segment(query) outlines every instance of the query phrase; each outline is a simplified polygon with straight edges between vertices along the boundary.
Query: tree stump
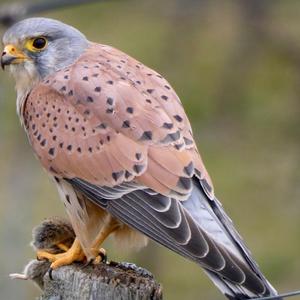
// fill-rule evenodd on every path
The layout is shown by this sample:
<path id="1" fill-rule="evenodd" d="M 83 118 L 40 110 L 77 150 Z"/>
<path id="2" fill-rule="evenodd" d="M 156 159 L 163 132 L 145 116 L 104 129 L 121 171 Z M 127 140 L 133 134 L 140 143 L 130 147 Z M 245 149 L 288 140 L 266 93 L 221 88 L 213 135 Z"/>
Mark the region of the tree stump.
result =
<path id="1" fill-rule="evenodd" d="M 48 261 L 44 261 L 32 260 L 25 269 L 25 277 L 20 279 L 32 279 L 42 290 L 42 295 L 37 299 L 42 300 L 107 300 L 111 299 L 120 300 L 162 300 L 162 289 L 160 284 L 156 282 L 152 274 L 146 270 L 130 263 L 118 263 L 114 262 L 85 266 L 81 263 L 77 263 L 54 270 L 50 277 L 48 271 L 50 264 Z"/>
<path id="2" fill-rule="evenodd" d="M 46 260 L 31 260 L 26 266 L 22 274 L 10 274 L 11 278 L 15 279 L 32 280 L 41 288 L 42 294 L 38 300 L 145 300 L 162 300 L 162 288 L 160 284 L 156 282 L 153 276 L 150 272 L 131 263 L 103 262 L 96 264 L 73 263 L 73 264 L 55 269 L 49 274 L 50 262 Z M 57 217 L 53 217 L 43 221 L 42 223 L 33 229 L 33 240 L 31 244 L 35 250 L 46 249 L 54 253 L 58 253 L 62 250 L 56 247 L 57 244 L 62 242 L 67 245 L 71 245 L 75 237 L 73 230 L 68 221 Z"/>

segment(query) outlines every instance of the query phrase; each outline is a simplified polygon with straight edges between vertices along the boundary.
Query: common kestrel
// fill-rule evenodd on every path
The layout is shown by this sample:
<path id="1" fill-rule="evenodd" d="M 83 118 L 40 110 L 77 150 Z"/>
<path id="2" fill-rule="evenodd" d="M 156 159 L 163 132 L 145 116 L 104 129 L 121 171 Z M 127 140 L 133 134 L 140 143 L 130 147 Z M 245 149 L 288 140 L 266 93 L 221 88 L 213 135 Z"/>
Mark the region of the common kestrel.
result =
<path id="1" fill-rule="evenodd" d="M 263 275 L 220 203 L 215 197 L 211 180 L 204 166 L 194 141 L 191 126 L 178 97 L 168 82 L 159 74 L 128 55 L 112 47 L 88 41 L 84 35 L 74 28 L 58 21 L 44 18 L 30 18 L 13 25 L 3 36 L 4 49 L 1 59 L 2 68 L 7 67 L 16 79 L 17 101 L 17 111 L 33 149 L 45 169 L 55 181 L 77 237 L 71 248 L 64 253 L 55 255 L 45 251 L 39 251 L 38 256 L 52 261 L 52 269 L 78 260 L 92 260 L 99 256 L 99 249 L 105 239 L 112 234 L 120 241 L 136 247 L 144 246 L 148 237 L 200 265 L 215 284 L 229 299 L 246 299 L 278 294 Z"/>

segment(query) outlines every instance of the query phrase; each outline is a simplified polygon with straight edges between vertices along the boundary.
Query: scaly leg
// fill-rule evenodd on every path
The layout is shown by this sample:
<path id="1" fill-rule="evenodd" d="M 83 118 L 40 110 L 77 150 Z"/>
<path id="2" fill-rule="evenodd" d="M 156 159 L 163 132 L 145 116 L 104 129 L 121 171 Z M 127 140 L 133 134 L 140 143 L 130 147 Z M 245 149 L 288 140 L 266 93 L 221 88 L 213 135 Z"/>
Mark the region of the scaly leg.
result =
<path id="1" fill-rule="evenodd" d="M 53 254 L 46 251 L 40 250 L 37 251 L 37 255 L 38 259 L 42 259 L 45 258 L 52 262 L 50 268 L 55 269 L 61 266 L 68 265 L 74 262 L 75 261 L 84 261 L 85 257 L 84 253 L 81 247 L 79 240 L 76 238 L 73 243 L 71 247 L 66 252 L 58 254 Z"/>
<path id="2" fill-rule="evenodd" d="M 105 239 L 113 232 L 118 229 L 118 228 L 120 225 L 115 219 L 110 216 L 107 222 L 105 223 L 96 237 L 92 245 L 91 249 L 93 253 L 94 253 L 96 258 L 94 262 L 97 263 L 101 261 L 103 257 L 99 256 L 99 252 L 100 252 L 105 256 L 106 256 L 106 252 L 105 249 L 101 248 L 100 250 L 100 248 Z"/>

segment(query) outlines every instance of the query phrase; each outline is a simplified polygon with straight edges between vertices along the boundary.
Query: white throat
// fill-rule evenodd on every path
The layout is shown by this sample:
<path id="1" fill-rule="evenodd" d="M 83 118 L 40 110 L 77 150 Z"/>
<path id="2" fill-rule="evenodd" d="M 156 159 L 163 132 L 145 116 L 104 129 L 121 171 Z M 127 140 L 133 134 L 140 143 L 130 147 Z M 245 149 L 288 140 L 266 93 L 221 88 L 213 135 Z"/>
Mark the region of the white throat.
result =
<path id="1" fill-rule="evenodd" d="M 17 92 L 17 104 L 16 102 L 17 113 L 20 118 L 22 124 L 23 122 L 23 118 L 22 113 L 24 102 L 26 98 L 32 89 L 34 85 L 38 83 L 40 81 L 40 77 L 33 63 L 29 61 L 27 61 L 23 64 L 15 65 L 13 64 L 9 66 L 9 70 L 14 78 L 16 83 L 15 87 Z"/>

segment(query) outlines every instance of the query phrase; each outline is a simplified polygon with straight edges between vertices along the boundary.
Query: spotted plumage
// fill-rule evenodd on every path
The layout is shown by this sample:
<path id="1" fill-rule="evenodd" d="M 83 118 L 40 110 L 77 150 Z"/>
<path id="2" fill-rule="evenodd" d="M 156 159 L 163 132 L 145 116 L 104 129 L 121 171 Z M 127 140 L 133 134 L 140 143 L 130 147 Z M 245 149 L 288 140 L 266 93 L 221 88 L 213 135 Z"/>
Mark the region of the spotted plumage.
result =
<path id="1" fill-rule="evenodd" d="M 144 246 L 147 240 L 138 231 L 200 265 L 224 294 L 231 299 L 245 299 L 265 295 L 276 295 L 276 292 L 264 277 L 215 196 L 212 183 L 195 144 L 191 127 L 180 100 L 171 86 L 161 75 L 124 53 L 112 47 L 90 42 L 76 29 L 54 20 L 38 18 L 23 21 L 13 26 L 4 36 L 5 51 L 2 57 L 2 66 L 9 66 L 17 81 L 18 111 L 34 151 L 45 169 L 53 176 L 77 237 L 75 249 L 82 248 L 86 258 L 95 258 L 103 240 L 112 233 L 121 241 L 127 240 L 131 245 Z M 36 37 L 45 40 L 44 49 L 33 49 L 30 41 Z M 44 257 L 51 259 L 53 268 L 68 262 L 43 252 Z M 72 246 L 68 252 L 74 254 Z"/>

